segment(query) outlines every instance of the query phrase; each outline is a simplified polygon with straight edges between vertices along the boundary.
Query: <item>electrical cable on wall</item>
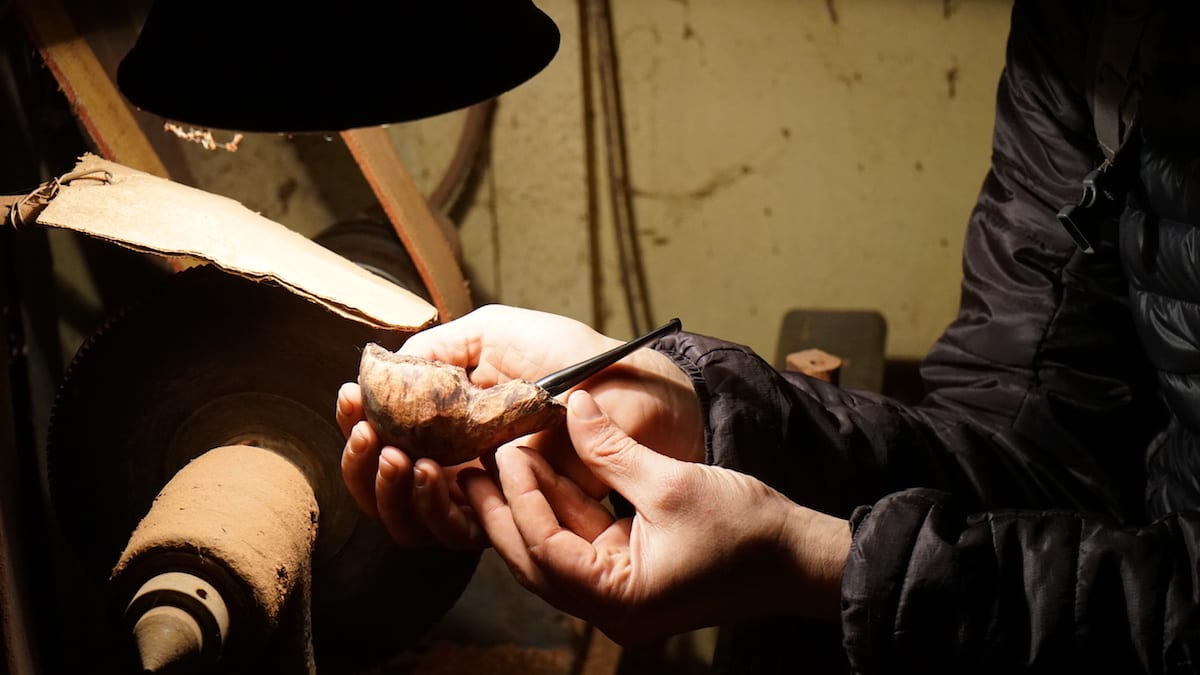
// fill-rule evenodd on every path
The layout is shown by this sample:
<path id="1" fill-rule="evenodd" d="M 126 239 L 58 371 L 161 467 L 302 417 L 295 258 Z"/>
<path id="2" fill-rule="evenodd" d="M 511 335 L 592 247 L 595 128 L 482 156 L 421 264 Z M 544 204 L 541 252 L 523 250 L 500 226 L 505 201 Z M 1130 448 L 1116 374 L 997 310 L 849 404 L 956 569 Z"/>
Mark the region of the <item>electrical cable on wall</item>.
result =
<path id="1" fill-rule="evenodd" d="M 587 20 L 589 0 L 577 0 L 577 13 L 579 20 L 580 58 L 579 62 L 582 105 L 582 121 L 584 152 L 586 216 L 588 243 L 588 267 L 592 314 L 591 325 L 600 332 L 606 332 L 607 315 L 603 290 L 603 275 L 601 261 L 601 224 L 595 124 L 596 113 L 593 93 L 595 89 L 591 56 L 591 38 Z"/>
<path id="2" fill-rule="evenodd" d="M 622 288 L 628 310 L 631 333 L 642 334 L 655 324 L 651 307 L 639 243 L 629 175 L 624 111 L 620 90 L 618 57 L 612 26 L 611 0 L 581 0 L 585 73 L 594 67 L 599 79 L 599 96 L 602 108 L 607 177 Z M 585 99 L 590 109 L 595 83 L 587 76 L 585 82 Z M 589 190 L 596 190 L 594 175 L 589 171 Z"/>

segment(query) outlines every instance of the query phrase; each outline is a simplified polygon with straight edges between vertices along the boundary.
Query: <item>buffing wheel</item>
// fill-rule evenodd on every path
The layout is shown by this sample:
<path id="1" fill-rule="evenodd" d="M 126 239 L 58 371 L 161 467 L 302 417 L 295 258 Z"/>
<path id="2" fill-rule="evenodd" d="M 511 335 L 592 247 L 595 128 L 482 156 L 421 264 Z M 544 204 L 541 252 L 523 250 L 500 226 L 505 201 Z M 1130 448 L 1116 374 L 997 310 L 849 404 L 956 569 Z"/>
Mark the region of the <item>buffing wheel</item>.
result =
<path id="1" fill-rule="evenodd" d="M 396 349 L 406 335 L 378 330 L 344 319 L 273 284 L 252 282 L 206 266 L 178 274 L 152 298 L 114 318 L 79 351 L 66 376 L 54 406 L 47 450 L 51 502 L 66 537 L 83 564 L 90 583 L 104 584 L 131 533 L 165 483 L 190 460 L 217 446 L 239 443 L 263 444 L 290 459 L 306 475 L 318 500 L 320 516 L 313 571 L 312 606 L 313 643 L 320 672 L 352 671 L 380 661 L 411 645 L 450 608 L 472 576 L 479 556 L 475 553 L 399 549 L 378 522 L 360 516 L 342 482 L 339 467 L 343 440 L 333 418 L 339 384 L 355 379 L 362 346 L 373 341 Z M 121 588 L 112 593 L 127 602 L 134 590 Z"/>

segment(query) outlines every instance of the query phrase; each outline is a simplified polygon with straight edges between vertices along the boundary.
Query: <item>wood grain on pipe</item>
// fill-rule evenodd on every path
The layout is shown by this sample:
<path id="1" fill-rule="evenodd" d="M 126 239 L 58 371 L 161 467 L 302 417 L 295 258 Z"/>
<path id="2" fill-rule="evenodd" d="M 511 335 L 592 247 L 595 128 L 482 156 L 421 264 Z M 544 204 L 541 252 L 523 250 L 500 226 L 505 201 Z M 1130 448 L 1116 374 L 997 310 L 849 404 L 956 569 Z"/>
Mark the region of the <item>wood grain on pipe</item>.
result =
<path id="1" fill-rule="evenodd" d="M 359 383 L 362 389 L 365 414 L 385 445 L 394 445 L 414 458 L 429 457 L 444 465 L 452 465 L 468 461 L 515 438 L 547 428 L 565 420 L 565 406 L 554 398 L 619 360 L 665 335 L 679 331 L 683 325 L 676 317 L 660 327 L 593 357 L 550 374 L 534 382 L 514 380 L 484 389 L 472 384 L 462 367 L 391 352 L 375 344 L 366 345 L 360 364 Z"/>
<path id="2" fill-rule="evenodd" d="M 362 389 L 365 416 L 377 431 L 383 444 L 398 447 L 414 459 L 427 457 L 447 466 L 470 461 L 508 441 L 564 422 L 566 414 L 565 406 L 536 384 L 523 380 L 513 380 L 488 388 L 481 388 L 471 383 L 463 367 L 392 352 L 373 342 L 364 348 L 358 380 Z"/>

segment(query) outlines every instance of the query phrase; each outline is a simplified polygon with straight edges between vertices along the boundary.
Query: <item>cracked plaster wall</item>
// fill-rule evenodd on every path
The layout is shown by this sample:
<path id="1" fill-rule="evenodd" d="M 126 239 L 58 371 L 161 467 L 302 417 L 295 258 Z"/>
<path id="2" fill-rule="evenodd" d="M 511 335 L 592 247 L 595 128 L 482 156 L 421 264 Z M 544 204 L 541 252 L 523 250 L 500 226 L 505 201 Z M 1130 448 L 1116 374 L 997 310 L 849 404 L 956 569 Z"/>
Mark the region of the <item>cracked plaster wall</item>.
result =
<path id="1" fill-rule="evenodd" d="M 774 354 L 781 316 L 792 308 L 879 309 L 889 322 L 888 355 L 919 358 L 952 317 L 958 301 L 962 234 L 987 166 L 996 82 L 1001 68 L 1011 3 L 995 1 L 873 0 L 615 0 L 613 4 L 635 211 L 653 310 L 658 321 L 678 315 L 686 327 L 749 345 L 768 357 Z M 501 99 L 493 150 L 493 173 L 460 227 L 477 297 L 568 313 L 623 337 L 629 332 L 603 197 L 599 289 L 588 269 L 587 205 L 576 2 L 549 0 L 540 3 L 563 28 L 563 49 L 549 70 Z"/>
<path id="2" fill-rule="evenodd" d="M 791 308 L 878 309 L 889 321 L 888 356 L 918 359 L 952 317 L 957 304 L 962 234 L 987 166 L 994 99 L 1012 3 L 994 0 L 612 0 L 636 222 L 656 322 L 679 315 L 687 328 L 747 344 L 766 356 L 774 355 L 781 317 Z M 563 39 L 556 61 L 534 79 L 499 99 L 489 164 L 459 221 L 465 265 L 477 303 L 496 301 L 569 314 L 620 338 L 630 333 L 605 195 L 598 195 L 599 237 L 590 236 L 578 8 L 576 0 L 538 0 L 561 28 Z M 361 208 L 371 197 L 337 142 L 261 137 L 243 145 L 269 168 L 248 181 L 211 153 L 192 163 L 198 179 L 308 234 Z M 448 161 L 464 114 L 455 113 L 390 129 L 418 184 L 430 190 Z"/>

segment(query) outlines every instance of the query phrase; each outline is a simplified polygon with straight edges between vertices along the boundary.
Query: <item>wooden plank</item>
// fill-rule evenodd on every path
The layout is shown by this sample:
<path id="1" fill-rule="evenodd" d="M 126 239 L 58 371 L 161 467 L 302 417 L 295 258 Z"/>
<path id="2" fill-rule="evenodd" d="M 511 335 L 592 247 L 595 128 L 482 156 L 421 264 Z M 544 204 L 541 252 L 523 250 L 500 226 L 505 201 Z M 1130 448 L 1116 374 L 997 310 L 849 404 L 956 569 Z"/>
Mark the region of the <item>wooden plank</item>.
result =
<path id="1" fill-rule="evenodd" d="M 70 17 L 57 0 L 19 0 L 18 5 L 31 36 L 81 122 L 102 156 L 108 159 L 156 176 L 167 178 L 169 174 L 153 147 L 134 119 L 130 109 L 87 41 L 78 34 Z"/>

